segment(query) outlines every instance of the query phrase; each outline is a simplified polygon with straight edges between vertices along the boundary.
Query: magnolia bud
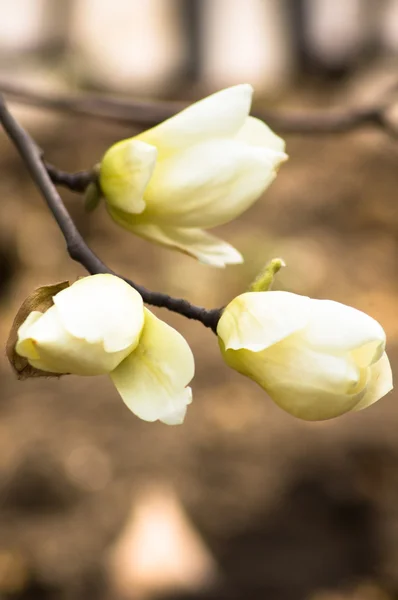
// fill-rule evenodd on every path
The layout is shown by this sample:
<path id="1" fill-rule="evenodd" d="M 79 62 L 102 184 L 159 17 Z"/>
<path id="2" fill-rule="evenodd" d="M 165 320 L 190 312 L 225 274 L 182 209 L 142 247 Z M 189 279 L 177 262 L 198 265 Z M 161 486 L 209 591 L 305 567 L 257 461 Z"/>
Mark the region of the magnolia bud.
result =
<path id="1" fill-rule="evenodd" d="M 187 386 L 194 374 L 194 362 L 192 353 L 186 341 L 179 333 L 156 317 L 144 307 L 141 295 L 123 280 L 111 274 L 100 274 L 80 279 L 72 285 L 64 283 L 39 289 L 24 303 L 15 320 L 9 340 L 7 350 L 10 361 L 21 378 L 42 375 L 74 374 L 87 376 L 109 374 L 125 403 L 139 417 L 148 421 L 160 420 L 168 424 L 182 423 L 192 397 L 191 389 Z"/>
<path id="2" fill-rule="evenodd" d="M 70 373 L 80 375 L 94 375 L 111 372 L 137 346 L 144 323 L 144 311 L 142 298 L 137 292 L 122 280 L 112 275 L 98 275 L 90 277 L 83 278 L 54 295 L 52 300 L 53 304 L 43 312 L 35 310 L 29 314 L 18 330 L 18 337 L 15 348 L 17 354 L 26 358 L 33 367 L 51 373 Z"/>
<path id="3" fill-rule="evenodd" d="M 286 292 L 276 291 L 272 292 L 249 292 L 236 297 L 225 309 L 218 324 L 217 331 L 223 356 L 228 365 L 257 382 L 281 408 L 302 419 L 311 420 L 329 419 L 350 411 L 363 409 L 377 401 L 393 388 L 391 368 L 385 350 L 386 336 L 379 323 L 361 311 L 331 300 L 317 300 Z"/>
<path id="4" fill-rule="evenodd" d="M 121 226 L 140 236 L 191 255 L 204 263 L 219 267 L 242 262 L 242 255 L 228 244 L 209 234 L 205 230 L 231 221 L 248 209 L 262 194 L 275 179 L 279 165 L 287 159 L 284 141 L 275 134 L 260 120 L 249 116 L 253 91 L 251 85 L 243 84 L 223 90 L 196 103 L 159 125 L 132 138 L 117 143 L 106 152 L 101 162 L 99 181 L 111 217 Z"/>

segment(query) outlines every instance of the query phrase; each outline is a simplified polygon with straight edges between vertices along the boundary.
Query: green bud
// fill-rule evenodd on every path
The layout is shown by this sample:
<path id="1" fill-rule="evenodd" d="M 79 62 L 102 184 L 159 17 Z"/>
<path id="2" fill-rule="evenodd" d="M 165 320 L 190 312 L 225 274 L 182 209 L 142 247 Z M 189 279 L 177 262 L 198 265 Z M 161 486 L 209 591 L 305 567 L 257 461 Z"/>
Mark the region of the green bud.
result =
<path id="1" fill-rule="evenodd" d="M 260 292 L 269 291 L 272 287 L 275 276 L 281 268 L 287 266 L 283 259 L 279 258 L 275 258 L 268 262 L 267 264 L 252 283 L 249 288 L 249 291 L 254 292 Z"/>

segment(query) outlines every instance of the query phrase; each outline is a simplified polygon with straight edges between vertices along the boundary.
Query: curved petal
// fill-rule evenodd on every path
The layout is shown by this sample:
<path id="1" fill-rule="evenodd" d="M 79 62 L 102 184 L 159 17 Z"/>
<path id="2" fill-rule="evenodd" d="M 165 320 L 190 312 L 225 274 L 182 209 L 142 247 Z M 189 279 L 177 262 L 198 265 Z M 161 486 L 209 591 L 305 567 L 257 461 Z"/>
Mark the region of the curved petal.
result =
<path id="1" fill-rule="evenodd" d="M 241 84 L 220 91 L 190 106 L 176 115 L 157 126 L 140 134 L 135 138 L 157 147 L 159 151 L 159 158 L 163 158 L 176 151 L 209 139 L 233 137 L 243 125 L 250 111 L 253 89 L 250 84 Z"/>
<path id="2" fill-rule="evenodd" d="M 283 291 L 271 291 L 269 292 L 249 292 L 236 297 L 224 310 L 218 324 L 217 333 L 222 340 L 226 349 L 245 349 L 258 352 L 271 346 L 305 327 L 310 317 L 310 298 Z"/>
<path id="3" fill-rule="evenodd" d="M 360 367 L 366 367 L 379 360 L 385 349 L 386 338 L 384 330 L 377 321 L 365 313 L 349 306 L 330 300 L 311 300 L 311 316 L 308 326 L 303 334 L 310 345 L 319 349 L 331 352 L 352 352 L 355 360 Z"/>
<path id="4" fill-rule="evenodd" d="M 250 207 L 260 196 L 276 177 L 277 167 L 287 156 L 283 153 L 259 147 L 250 146 L 243 142 L 232 140 L 216 140 L 194 146 L 159 163 L 156 168 L 146 191 L 145 198 L 147 205 L 146 215 L 154 221 L 158 220 L 174 226 L 210 228 L 231 221 Z"/>
<path id="5" fill-rule="evenodd" d="M 160 420 L 168 424 L 179 424 L 183 422 L 187 406 L 191 401 L 191 389 L 186 387 L 193 377 L 194 373 L 194 360 L 191 349 L 185 339 L 174 329 L 153 315 L 149 310 L 145 309 L 145 324 L 139 345 L 110 375 L 123 400 L 133 413 L 142 419 L 148 421 Z"/>
<path id="6" fill-rule="evenodd" d="M 393 380 L 391 367 L 386 353 L 385 352 L 378 361 L 370 367 L 370 375 L 365 396 L 360 401 L 352 410 L 354 411 L 358 411 L 368 407 L 380 399 L 393 389 Z"/>
<path id="7" fill-rule="evenodd" d="M 269 388 L 267 391 L 269 395 L 278 406 L 290 414 L 298 418 L 309 421 L 318 421 L 331 419 L 342 415 L 352 410 L 364 394 L 362 391 L 355 394 L 343 394 L 309 388 L 299 385 L 294 389 L 282 385 L 275 388 Z"/>
<path id="8" fill-rule="evenodd" d="M 138 214 L 143 212 L 146 205 L 143 198 L 145 190 L 154 170 L 157 158 L 157 149 L 153 146 L 133 138 L 121 141 L 112 146 L 105 154 L 101 162 L 99 178 L 101 189 L 107 201 L 113 206 L 128 213 Z"/>
<path id="9" fill-rule="evenodd" d="M 361 399 L 366 392 L 367 369 L 359 369 L 354 362 L 344 357 L 332 356 L 315 352 L 301 344 L 300 332 L 259 353 L 255 353 L 245 350 L 234 351 L 230 350 L 224 351 L 225 360 L 233 368 L 252 379 L 267 391 L 271 398 L 284 410 L 297 417 L 307 420 L 322 420 L 335 417 L 351 410 Z"/>
<path id="10" fill-rule="evenodd" d="M 188 405 L 192 403 L 192 390 L 189 386 L 184 389 L 181 396 L 181 399 L 174 399 L 173 403 L 173 407 L 165 412 L 160 420 L 164 423 L 168 425 L 174 425 L 183 424 L 187 410 Z"/>
<path id="11" fill-rule="evenodd" d="M 21 325 L 18 330 L 17 336 L 18 336 L 17 342 L 15 348 L 15 350 L 19 355 L 28 359 L 38 360 L 40 357 L 36 346 L 30 336 L 30 331 L 32 326 L 42 317 L 43 313 L 39 311 L 32 311 Z"/>
<path id="12" fill-rule="evenodd" d="M 117 352 L 109 353 L 105 351 L 102 342 L 88 344 L 86 340 L 76 338 L 66 330 L 56 306 L 53 306 L 44 313 L 33 318 L 29 316 L 18 331 L 18 341 L 16 345 L 16 352 L 20 355 L 25 357 L 33 367 L 47 372 L 60 374 L 67 373 L 89 376 L 107 373 L 111 371 L 126 357 L 130 350 L 129 348 Z"/>
<path id="13" fill-rule="evenodd" d="M 235 138 L 237 140 L 245 142 L 250 145 L 264 147 L 279 152 L 285 152 L 285 141 L 271 130 L 264 122 L 257 118 L 249 116 Z"/>
<path id="14" fill-rule="evenodd" d="M 83 339 L 90 343 L 102 343 L 105 351 L 110 353 L 124 350 L 128 348 L 132 350 L 137 345 L 144 322 L 143 300 L 140 294 L 120 278 L 109 274 L 99 274 L 80 279 L 71 286 L 63 290 L 54 296 L 53 301 L 59 312 L 63 325 L 70 334 L 77 338 Z"/>
<path id="15" fill-rule="evenodd" d="M 180 228 L 150 224 L 135 223 L 129 216 L 118 211 L 108 210 L 115 222 L 131 232 L 148 240 L 152 241 L 169 248 L 178 250 L 197 259 L 201 263 L 216 267 L 222 268 L 229 264 L 238 264 L 243 262 L 242 255 L 234 248 L 229 244 L 210 234 L 200 229 L 192 228 Z"/>

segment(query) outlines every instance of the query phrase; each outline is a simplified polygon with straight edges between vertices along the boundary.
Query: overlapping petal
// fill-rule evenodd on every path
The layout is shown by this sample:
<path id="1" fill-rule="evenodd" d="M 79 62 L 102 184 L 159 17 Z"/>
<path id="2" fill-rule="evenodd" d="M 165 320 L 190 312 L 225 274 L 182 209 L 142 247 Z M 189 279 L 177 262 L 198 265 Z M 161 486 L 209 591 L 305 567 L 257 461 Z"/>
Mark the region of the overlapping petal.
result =
<path id="1" fill-rule="evenodd" d="M 242 255 L 228 243 L 198 228 L 182 228 L 156 224 L 146 223 L 139 219 L 134 218 L 122 212 L 108 208 L 108 211 L 115 222 L 124 228 L 146 239 L 164 246 L 178 250 L 195 258 L 202 263 L 221 268 L 229 264 L 238 264 L 243 262 Z"/>
<path id="2" fill-rule="evenodd" d="M 36 346 L 33 339 L 30 336 L 30 331 L 33 325 L 42 317 L 43 313 L 39 311 L 32 311 L 21 325 L 18 330 L 18 337 L 16 347 L 16 351 L 19 355 L 28 359 L 38 360 L 40 357 Z"/>
<path id="3" fill-rule="evenodd" d="M 144 192 L 155 168 L 158 152 L 156 147 L 133 138 L 119 142 L 108 149 L 101 162 L 99 179 L 102 191 L 112 206 L 127 213 L 136 214 L 142 213 L 146 206 L 144 199 Z"/>
<path id="4" fill-rule="evenodd" d="M 276 176 L 276 169 L 280 162 L 285 160 L 285 154 L 257 146 L 251 146 L 241 141 L 229 140 L 214 140 L 193 146 L 180 153 L 174 155 L 158 164 L 148 185 L 146 193 L 147 210 L 146 214 L 148 219 L 175 226 L 210 228 L 231 221 L 250 207 L 273 181 Z"/>
<path id="5" fill-rule="evenodd" d="M 171 118 L 153 128 L 138 135 L 136 139 L 157 147 L 159 151 L 159 160 L 177 151 L 202 142 L 209 139 L 225 138 L 235 136 L 243 126 L 250 111 L 253 89 L 249 84 L 241 84 L 222 90 L 195 103 Z"/>
<path id="6" fill-rule="evenodd" d="M 297 331 L 303 329 L 308 323 L 310 316 L 310 309 L 311 300 L 307 297 L 280 291 L 273 292 L 249 292 L 236 297 L 225 309 L 218 324 L 217 332 L 224 344 L 226 349 L 245 349 L 258 352 L 276 343 Z"/>
<path id="7" fill-rule="evenodd" d="M 374 364 L 370 368 L 369 378 L 366 390 L 366 393 L 360 401 L 353 409 L 355 411 L 361 410 L 371 405 L 387 394 L 387 393 L 393 389 L 393 380 L 391 366 L 386 353 L 384 353 L 380 359 Z"/>
<path id="8" fill-rule="evenodd" d="M 54 298 L 54 303 L 58 310 L 63 325 L 68 332 L 75 337 L 83 339 L 90 343 L 102 343 L 105 351 L 110 353 L 133 348 L 137 345 L 144 322 L 143 300 L 140 294 L 120 278 L 109 274 L 99 274 L 81 279 L 59 293 Z"/>
<path id="9" fill-rule="evenodd" d="M 160 420 L 168 424 L 178 424 L 182 422 L 185 416 L 187 406 L 192 400 L 191 390 L 187 386 L 193 377 L 194 373 L 194 361 L 192 353 L 186 341 L 178 332 L 145 309 L 145 324 L 138 347 L 111 373 L 111 377 L 123 400 L 132 411 L 143 420 L 150 421 Z"/>
<path id="10" fill-rule="evenodd" d="M 363 390 L 355 394 L 347 394 L 324 390 L 320 390 L 309 387 L 298 382 L 294 387 L 282 384 L 274 388 L 270 387 L 267 391 L 270 396 L 277 405 L 285 411 L 298 418 L 309 421 L 315 421 L 328 420 L 342 415 L 354 409 L 363 395 Z"/>
<path id="11" fill-rule="evenodd" d="M 235 138 L 236 140 L 244 142 L 252 146 L 267 148 L 276 152 L 284 153 L 285 149 L 285 141 L 271 130 L 264 122 L 257 118 L 249 116 L 242 127 L 238 132 Z"/>
<path id="12" fill-rule="evenodd" d="M 304 345 L 299 332 L 262 351 L 254 353 L 247 350 L 230 350 L 225 352 L 225 359 L 229 364 L 261 385 L 278 405 L 289 413 L 306 420 L 320 420 L 332 418 L 349 411 L 356 405 L 365 393 L 367 381 L 367 369 L 360 369 L 351 358 L 320 353 Z"/>
<path id="13" fill-rule="evenodd" d="M 105 351 L 104 346 L 101 340 L 93 341 L 89 344 L 86 339 L 74 337 L 65 327 L 57 306 L 53 306 L 43 314 L 28 318 L 19 330 L 16 351 L 19 355 L 26 357 L 32 366 L 43 371 L 60 374 L 67 373 L 72 373 L 77 375 L 90 376 L 107 373 L 113 370 L 131 351 L 129 347 L 110 353 Z"/>
<path id="14" fill-rule="evenodd" d="M 365 313 L 349 306 L 330 300 L 320 300 L 312 299 L 311 304 L 311 318 L 304 334 L 308 343 L 314 347 L 331 352 L 353 352 L 357 363 L 361 366 L 367 366 L 379 360 L 385 350 L 386 336 L 384 330 L 377 321 Z"/>

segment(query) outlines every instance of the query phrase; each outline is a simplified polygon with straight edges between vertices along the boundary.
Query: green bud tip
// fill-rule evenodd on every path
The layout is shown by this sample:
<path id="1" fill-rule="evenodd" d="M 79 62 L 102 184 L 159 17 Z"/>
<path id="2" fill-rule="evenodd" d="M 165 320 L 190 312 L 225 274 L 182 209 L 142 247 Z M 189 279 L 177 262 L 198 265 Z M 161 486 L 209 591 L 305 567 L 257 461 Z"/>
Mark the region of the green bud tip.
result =
<path id="1" fill-rule="evenodd" d="M 271 289 L 275 276 L 281 268 L 286 266 L 286 264 L 282 258 L 274 258 L 266 264 L 264 268 L 258 275 L 249 288 L 249 291 L 254 292 L 259 292 L 268 291 Z"/>

